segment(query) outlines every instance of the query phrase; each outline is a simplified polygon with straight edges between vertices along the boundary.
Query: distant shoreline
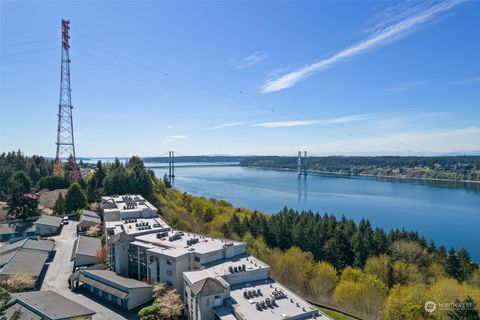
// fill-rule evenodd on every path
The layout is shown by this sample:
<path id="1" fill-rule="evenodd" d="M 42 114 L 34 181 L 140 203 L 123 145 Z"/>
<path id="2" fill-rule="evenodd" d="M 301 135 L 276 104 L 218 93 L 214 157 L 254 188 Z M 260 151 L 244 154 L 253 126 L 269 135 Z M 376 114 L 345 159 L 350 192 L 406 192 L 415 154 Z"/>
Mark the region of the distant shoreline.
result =
<path id="1" fill-rule="evenodd" d="M 432 181 L 443 182 L 458 182 L 465 183 L 480 184 L 480 181 L 468 180 L 441 179 L 437 178 L 423 178 L 417 177 L 395 176 L 382 175 L 364 174 L 356 174 L 336 172 L 329 171 L 315 170 L 307 170 L 308 173 L 316 173 L 334 175 L 342 176 L 359 177 L 367 177 L 382 178 L 404 180 Z M 268 170 L 287 171 L 296 171 L 296 169 L 288 168 L 270 168 L 258 166 L 242 166 L 245 167 Z"/>

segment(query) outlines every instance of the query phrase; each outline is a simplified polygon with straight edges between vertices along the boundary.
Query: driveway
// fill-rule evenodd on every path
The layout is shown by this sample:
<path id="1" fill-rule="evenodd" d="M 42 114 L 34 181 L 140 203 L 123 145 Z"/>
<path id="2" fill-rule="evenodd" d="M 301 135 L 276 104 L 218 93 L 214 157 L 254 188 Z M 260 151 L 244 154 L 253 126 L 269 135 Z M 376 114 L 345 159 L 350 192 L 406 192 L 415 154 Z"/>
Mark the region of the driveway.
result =
<path id="1" fill-rule="evenodd" d="M 64 225 L 60 234 L 51 238 L 55 240 L 55 248 L 56 252 L 53 260 L 49 265 L 42 285 L 41 290 L 52 290 L 96 312 L 92 319 L 110 319 L 115 320 L 120 319 L 137 319 L 135 311 L 126 312 L 97 297 L 82 291 L 72 292 L 68 287 L 68 279 L 72 272 L 73 266 L 73 261 L 70 261 L 74 244 L 76 237 L 76 229 L 77 221 L 70 221 L 69 225 Z"/>

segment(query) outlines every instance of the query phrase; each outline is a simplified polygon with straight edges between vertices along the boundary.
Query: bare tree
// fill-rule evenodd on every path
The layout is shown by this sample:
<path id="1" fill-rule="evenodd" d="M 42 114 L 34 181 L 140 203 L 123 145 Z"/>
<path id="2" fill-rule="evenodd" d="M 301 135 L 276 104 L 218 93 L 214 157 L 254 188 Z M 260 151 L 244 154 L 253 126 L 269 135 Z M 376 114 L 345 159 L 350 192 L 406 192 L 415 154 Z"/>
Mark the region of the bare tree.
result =
<path id="1" fill-rule="evenodd" d="M 87 236 L 92 237 L 98 237 L 100 234 L 101 230 L 99 225 L 97 224 L 90 226 L 87 231 Z"/>
<path id="2" fill-rule="evenodd" d="M 10 288 L 13 292 L 25 291 L 24 290 L 33 288 L 35 286 L 35 282 L 33 276 L 23 273 L 15 273 L 8 277 L 5 283 L 9 289 Z"/>

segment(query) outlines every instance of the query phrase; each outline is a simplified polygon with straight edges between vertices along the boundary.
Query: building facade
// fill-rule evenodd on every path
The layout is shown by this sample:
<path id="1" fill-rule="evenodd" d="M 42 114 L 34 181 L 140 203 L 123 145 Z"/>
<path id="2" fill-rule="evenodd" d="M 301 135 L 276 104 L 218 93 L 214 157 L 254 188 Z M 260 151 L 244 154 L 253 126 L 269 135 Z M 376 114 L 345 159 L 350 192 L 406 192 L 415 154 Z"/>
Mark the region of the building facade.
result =
<path id="1" fill-rule="evenodd" d="M 131 205 L 120 209 L 119 214 L 111 215 L 104 223 L 109 251 L 110 268 L 115 274 L 147 283 L 163 282 L 180 293 L 185 303 L 185 315 L 192 320 L 212 320 L 216 319 L 229 320 L 241 320 L 260 319 L 264 320 L 293 319 L 330 319 L 326 315 L 275 281 L 270 276 L 270 267 L 246 252 L 246 243 L 237 241 L 215 238 L 173 229 L 155 213 L 155 217 L 147 217 L 141 209 L 127 215 L 121 210 L 132 210 Z M 114 201 L 118 209 L 117 199 L 124 199 L 123 196 L 109 197 L 107 207 L 113 207 Z M 134 198 L 139 196 L 129 196 Z"/>

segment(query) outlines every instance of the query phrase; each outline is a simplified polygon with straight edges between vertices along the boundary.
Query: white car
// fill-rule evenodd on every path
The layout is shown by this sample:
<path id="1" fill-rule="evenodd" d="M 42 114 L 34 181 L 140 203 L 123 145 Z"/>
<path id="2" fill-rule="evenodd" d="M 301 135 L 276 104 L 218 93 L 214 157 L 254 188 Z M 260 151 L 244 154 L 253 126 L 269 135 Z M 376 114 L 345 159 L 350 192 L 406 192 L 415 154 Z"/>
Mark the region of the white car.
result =
<path id="1" fill-rule="evenodd" d="M 69 224 L 69 217 L 65 216 L 63 219 L 63 223 L 64 225 Z"/>

